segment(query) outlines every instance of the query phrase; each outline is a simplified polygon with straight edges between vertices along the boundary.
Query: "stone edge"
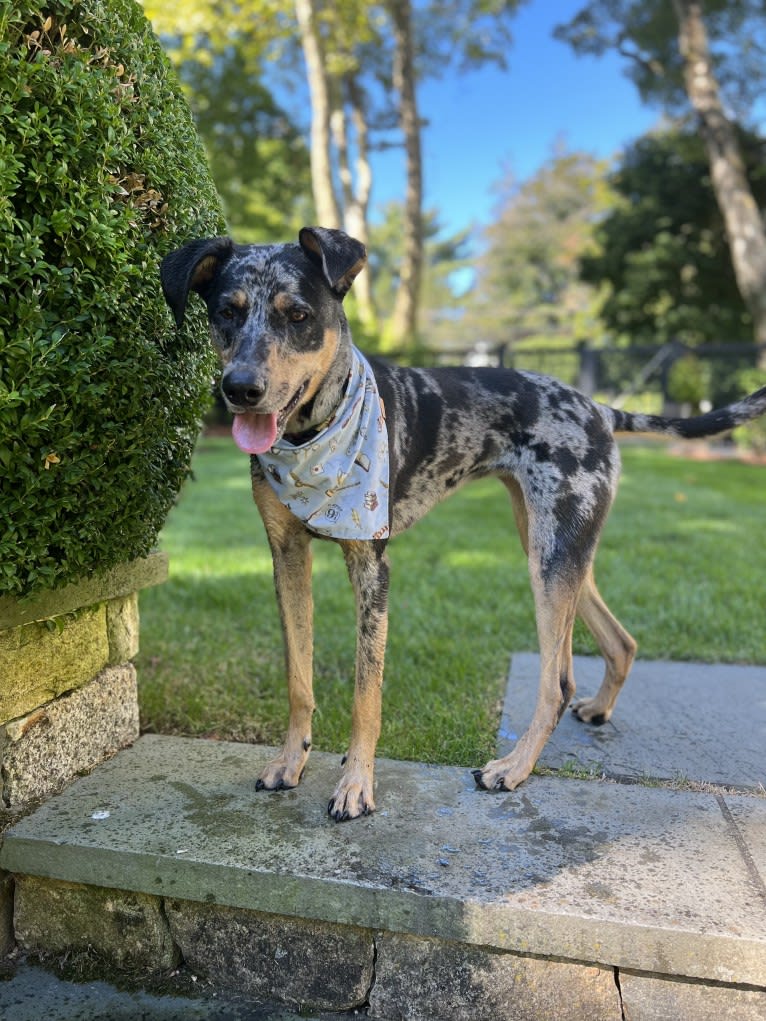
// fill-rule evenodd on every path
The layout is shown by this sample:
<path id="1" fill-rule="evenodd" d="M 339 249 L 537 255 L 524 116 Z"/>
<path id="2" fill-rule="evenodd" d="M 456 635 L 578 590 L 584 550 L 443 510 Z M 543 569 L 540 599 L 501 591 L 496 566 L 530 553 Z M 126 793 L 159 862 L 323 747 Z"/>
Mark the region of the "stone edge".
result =
<path id="1" fill-rule="evenodd" d="M 134 592 L 162 583 L 168 577 L 168 554 L 157 551 L 145 557 L 122 564 L 102 574 L 97 574 L 67 586 L 45 592 L 27 599 L 18 599 L 8 596 L 0 597 L 0 631 L 41 620 L 49 619 L 78 609 L 82 607 L 129 595 Z"/>

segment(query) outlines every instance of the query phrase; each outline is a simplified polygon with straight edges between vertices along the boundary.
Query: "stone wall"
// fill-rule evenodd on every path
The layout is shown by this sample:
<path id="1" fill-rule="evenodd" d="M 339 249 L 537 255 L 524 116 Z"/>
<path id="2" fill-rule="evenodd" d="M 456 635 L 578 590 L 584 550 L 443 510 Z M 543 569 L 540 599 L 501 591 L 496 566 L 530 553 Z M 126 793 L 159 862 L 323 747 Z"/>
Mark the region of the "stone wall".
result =
<path id="1" fill-rule="evenodd" d="M 138 590 L 163 581 L 167 575 L 167 556 L 158 553 L 89 579 L 27 600 L 0 598 L 0 845 L 4 828 L 28 809 L 136 739 L 140 731 L 135 670 L 131 662 L 137 653 L 139 632 Z M 0 957 L 13 945 L 12 920 L 13 884 L 10 876 L 0 872 Z"/>
<path id="2" fill-rule="evenodd" d="M 21 948 L 31 953 L 86 955 L 97 960 L 102 972 L 118 971 L 136 984 L 177 967 L 181 961 L 208 986 L 230 995 L 280 1002 L 292 1008 L 331 1011 L 365 1010 L 368 1017 L 388 1021 L 554 1021 L 755 1021 L 764 1017 L 765 991 L 731 985 L 686 982 L 674 977 L 651 975 L 591 963 L 551 959 L 446 940 L 297 918 L 29 876 L 18 876 L 16 896 L 16 934 Z"/>

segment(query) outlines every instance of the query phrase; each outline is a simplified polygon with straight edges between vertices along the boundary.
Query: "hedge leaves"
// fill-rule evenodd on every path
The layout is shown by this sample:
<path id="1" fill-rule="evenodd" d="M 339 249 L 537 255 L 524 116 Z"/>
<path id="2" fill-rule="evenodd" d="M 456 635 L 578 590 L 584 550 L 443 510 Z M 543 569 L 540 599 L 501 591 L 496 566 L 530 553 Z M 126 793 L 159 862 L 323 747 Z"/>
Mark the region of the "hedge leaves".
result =
<path id="1" fill-rule="evenodd" d="M 0 1 L 0 592 L 23 595 L 43 587 L 56 586 L 149 552 L 186 474 L 213 372 L 201 313 L 192 311 L 183 334 L 175 330 L 158 286 L 158 265 L 162 256 L 191 237 L 222 233 L 220 207 L 191 118 L 174 77 L 138 5 L 131 0 L 54 0 L 42 9 L 34 3 Z"/>

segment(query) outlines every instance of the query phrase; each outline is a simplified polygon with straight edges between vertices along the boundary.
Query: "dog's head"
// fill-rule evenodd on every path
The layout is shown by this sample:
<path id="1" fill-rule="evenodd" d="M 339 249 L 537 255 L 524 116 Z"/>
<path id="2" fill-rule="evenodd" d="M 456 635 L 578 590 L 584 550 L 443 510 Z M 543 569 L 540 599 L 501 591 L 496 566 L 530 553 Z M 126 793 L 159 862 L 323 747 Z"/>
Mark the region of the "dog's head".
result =
<path id="1" fill-rule="evenodd" d="M 364 245 L 341 231 L 307 226 L 300 231 L 298 244 L 262 245 L 237 245 L 228 237 L 194 240 L 165 257 L 160 270 L 163 292 L 180 328 L 183 322 L 190 291 L 198 292 L 207 305 L 211 338 L 224 364 L 221 387 L 227 406 L 235 415 L 235 438 L 242 449 L 252 453 L 265 453 L 286 430 L 289 422 L 311 403 L 334 361 L 346 326 L 341 301 L 367 260 Z"/>

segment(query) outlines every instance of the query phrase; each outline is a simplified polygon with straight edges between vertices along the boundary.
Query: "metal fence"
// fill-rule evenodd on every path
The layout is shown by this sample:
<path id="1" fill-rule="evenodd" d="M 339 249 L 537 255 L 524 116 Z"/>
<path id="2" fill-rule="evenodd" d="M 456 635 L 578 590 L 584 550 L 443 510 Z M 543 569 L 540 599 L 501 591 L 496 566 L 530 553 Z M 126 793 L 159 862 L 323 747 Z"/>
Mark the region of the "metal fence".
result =
<path id="1" fill-rule="evenodd" d="M 451 352 L 447 355 L 434 355 L 432 363 L 484 364 L 509 367 L 551 375 L 574 386 L 590 396 L 595 394 L 613 401 L 638 392 L 658 393 L 666 404 L 674 403 L 669 387 L 673 366 L 683 357 L 692 356 L 702 365 L 706 382 L 706 397 L 714 404 L 724 403 L 742 395 L 737 378 L 740 372 L 755 367 L 766 346 L 741 343 L 718 343 L 689 347 L 678 340 L 662 345 L 641 345 L 596 347 L 586 343 L 568 347 L 559 346 L 527 348 L 507 345 Z"/>

